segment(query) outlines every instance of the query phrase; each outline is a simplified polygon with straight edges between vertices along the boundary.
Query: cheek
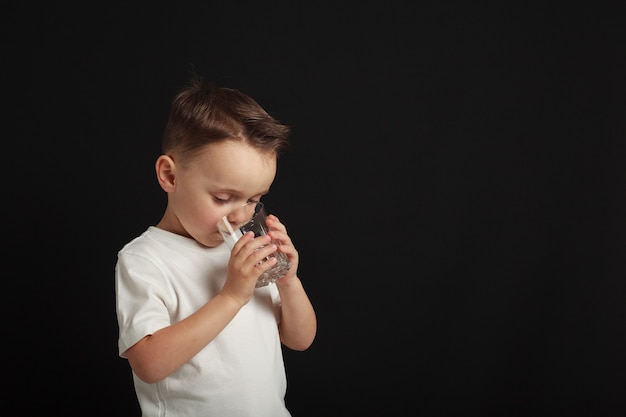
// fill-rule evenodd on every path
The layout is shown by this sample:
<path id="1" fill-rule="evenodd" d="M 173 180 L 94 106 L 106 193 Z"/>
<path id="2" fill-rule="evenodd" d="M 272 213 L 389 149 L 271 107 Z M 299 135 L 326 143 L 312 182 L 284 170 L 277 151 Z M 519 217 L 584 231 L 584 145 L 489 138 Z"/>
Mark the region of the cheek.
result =
<path id="1" fill-rule="evenodd" d="M 196 195 L 189 193 L 185 195 L 179 195 L 177 201 L 178 210 L 176 210 L 180 216 L 185 218 L 180 220 L 184 222 L 196 230 L 196 233 L 204 233 L 208 230 L 212 231 L 216 226 L 219 216 L 219 212 L 208 199 L 200 198 Z"/>
<path id="2" fill-rule="evenodd" d="M 221 217 L 218 212 L 214 211 L 212 211 L 205 216 L 205 227 L 212 232 L 217 230 L 217 224 Z"/>
<path id="3" fill-rule="evenodd" d="M 219 205 L 217 205 L 213 202 L 205 201 L 201 203 L 199 202 L 194 207 L 194 217 L 202 229 L 210 233 L 217 231 L 217 224 L 221 217 L 225 215 L 227 211 Z"/>

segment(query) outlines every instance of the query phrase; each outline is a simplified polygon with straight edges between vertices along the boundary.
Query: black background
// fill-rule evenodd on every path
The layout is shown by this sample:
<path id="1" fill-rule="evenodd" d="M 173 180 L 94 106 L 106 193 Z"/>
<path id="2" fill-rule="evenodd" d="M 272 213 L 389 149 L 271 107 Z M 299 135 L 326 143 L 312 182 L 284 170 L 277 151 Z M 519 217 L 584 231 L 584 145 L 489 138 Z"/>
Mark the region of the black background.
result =
<path id="1" fill-rule="evenodd" d="M 5 260 L 5 357 L 10 415 L 139 416 L 128 363 L 117 356 L 117 328 L 114 303 L 114 267 L 120 246 L 159 220 L 167 201 L 156 181 L 153 168 L 171 99 L 195 69 L 207 78 L 250 94 L 278 119 L 293 126 L 292 150 L 279 161 L 278 175 L 265 204 L 286 223 L 301 256 L 299 273 L 317 310 L 320 331 L 308 352 L 284 352 L 289 382 L 286 402 L 295 417 L 363 415 L 476 416 L 626 416 L 625 306 L 626 66 L 624 18 L 617 3 L 483 2 L 353 2 L 220 2 L 166 4 L 83 3 L 6 6 L 3 19 L 5 90 L 4 178 Z"/>

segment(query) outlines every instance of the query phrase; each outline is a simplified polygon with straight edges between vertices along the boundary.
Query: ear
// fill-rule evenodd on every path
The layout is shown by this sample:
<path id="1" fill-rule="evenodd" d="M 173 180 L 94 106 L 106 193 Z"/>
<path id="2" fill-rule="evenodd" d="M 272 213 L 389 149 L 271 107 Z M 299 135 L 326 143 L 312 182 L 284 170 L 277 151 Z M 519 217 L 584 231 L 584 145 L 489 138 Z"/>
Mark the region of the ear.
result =
<path id="1" fill-rule="evenodd" d="M 166 155 L 160 155 L 156 161 L 155 166 L 156 173 L 158 181 L 162 189 L 166 192 L 171 192 L 175 190 L 175 186 L 176 166 L 174 160 L 170 156 Z"/>

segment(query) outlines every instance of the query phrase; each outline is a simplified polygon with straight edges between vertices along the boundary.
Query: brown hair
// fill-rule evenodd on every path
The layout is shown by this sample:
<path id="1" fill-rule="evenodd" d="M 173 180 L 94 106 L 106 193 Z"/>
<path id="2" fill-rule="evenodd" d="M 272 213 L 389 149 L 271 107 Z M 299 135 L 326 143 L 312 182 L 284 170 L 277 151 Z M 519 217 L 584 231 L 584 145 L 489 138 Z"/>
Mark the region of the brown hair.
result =
<path id="1" fill-rule="evenodd" d="M 237 138 L 264 152 L 275 153 L 277 157 L 289 148 L 290 127 L 280 122 L 268 114 L 255 100 L 235 89 L 217 86 L 194 75 L 190 83 L 177 94 L 172 103 L 167 123 L 164 130 L 162 148 L 163 154 L 175 154 L 183 160 L 189 160 L 206 145 L 215 142 Z"/>

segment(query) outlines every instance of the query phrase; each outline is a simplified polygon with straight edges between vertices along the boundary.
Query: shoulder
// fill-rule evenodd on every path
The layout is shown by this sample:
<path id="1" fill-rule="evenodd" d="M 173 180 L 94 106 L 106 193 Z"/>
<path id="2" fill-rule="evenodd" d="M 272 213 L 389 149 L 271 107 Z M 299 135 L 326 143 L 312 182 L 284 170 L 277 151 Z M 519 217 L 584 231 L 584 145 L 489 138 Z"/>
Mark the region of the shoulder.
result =
<path id="1" fill-rule="evenodd" d="M 144 232 L 127 243 L 119 250 L 119 254 L 141 255 L 145 256 L 156 255 L 160 255 L 164 251 L 170 252 L 175 251 L 175 248 L 183 248 L 192 244 L 192 240 L 158 228 L 154 226 L 149 226 Z"/>
<path id="2" fill-rule="evenodd" d="M 141 252 L 151 248 L 159 246 L 159 240 L 158 233 L 155 233 L 156 228 L 150 226 L 141 234 L 137 236 L 125 244 L 119 251 L 119 253 L 132 253 Z"/>

